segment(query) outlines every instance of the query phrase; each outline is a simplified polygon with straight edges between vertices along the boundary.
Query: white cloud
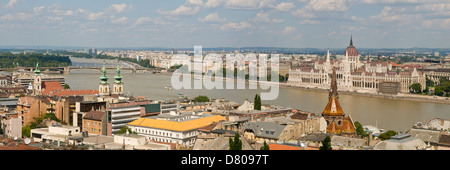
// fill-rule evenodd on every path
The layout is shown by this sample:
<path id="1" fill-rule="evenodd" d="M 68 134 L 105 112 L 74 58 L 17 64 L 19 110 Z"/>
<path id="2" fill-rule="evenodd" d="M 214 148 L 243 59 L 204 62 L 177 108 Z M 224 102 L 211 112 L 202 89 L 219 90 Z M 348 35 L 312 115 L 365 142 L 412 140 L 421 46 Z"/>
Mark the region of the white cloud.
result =
<path id="1" fill-rule="evenodd" d="M 315 20 L 309 20 L 307 19 L 300 22 L 302 24 L 319 24 L 322 22 Z"/>
<path id="2" fill-rule="evenodd" d="M 33 15 L 28 13 L 18 13 L 16 14 L 6 14 L 0 17 L 1 20 L 25 20 L 29 18 L 33 17 Z"/>
<path id="3" fill-rule="evenodd" d="M 92 13 L 88 14 L 88 15 L 87 19 L 93 21 L 93 20 L 97 20 L 101 18 L 103 18 L 105 13 L 103 12 L 99 12 L 95 13 Z"/>
<path id="4" fill-rule="evenodd" d="M 423 26 L 427 28 L 434 29 L 442 29 L 446 30 L 450 29 L 450 18 L 445 18 L 447 19 L 436 19 L 424 20 L 422 23 Z"/>
<path id="5" fill-rule="evenodd" d="M 221 5 L 223 5 L 221 4 L 225 1 L 221 0 L 207 0 L 205 4 L 204 3 L 204 7 L 209 8 L 215 8 Z"/>
<path id="6" fill-rule="evenodd" d="M 277 11 L 281 11 L 286 12 L 290 11 L 295 8 L 295 7 L 294 3 L 290 2 L 281 2 L 281 3 L 275 6 L 275 8 Z"/>
<path id="7" fill-rule="evenodd" d="M 255 22 L 259 22 L 272 23 L 280 23 L 285 21 L 281 19 L 270 18 L 269 14 L 267 13 L 257 13 L 256 17 L 252 20 Z"/>
<path id="8" fill-rule="evenodd" d="M 259 9 L 267 7 L 274 7 L 274 2 L 275 4 L 276 0 L 227 0 L 224 5 L 225 5 L 226 8 L 235 9 Z"/>
<path id="9" fill-rule="evenodd" d="M 250 23 L 246 22 L 235 23 L 233 22 L 229 22 L 225 24 L 220 27 L 220 30 L 225 31 L 238 31 L 243 29 L 250 28 L 252 27 Z"/>
<path id="10" fill-rule="evenodd" d="M 297 9 L 296 11 L 292 11 L 291 14 L 293 16 L 299 18 L 314 18 L 317 16 L 315 15 L 314 14 L 303 9 Z"/>
<path id="11" fill-rule="evenodd" d="M 181 6 L 174 10 L 170 11 L 166 11 L 159 9 L 157 11 L 159 14 L 173 16 L 184 16 L 197 14 L 199 12 L 200 8 L 199 6 L 195 6 L 191 7 L 192 6 L 181 5 Z"/>
<path id="12" fill-rule="evenodd" d="M 348 10 L 348 6 L 350 5 L 349 0 L 312 0 L 304 7 L 307 9 L 309 9 L 315 11 L 346 11 Z"/>
<path id="13" fill-rule="evenodd" d="M 201 5 L 199 6 L 203 5 L 203 1 L 201 0 L 187 0 L 186 3 L 188 4 L 197 5 Z"/>
<path id="14" fill-rule="evenodd" d="M 42 11 L 47 7 L 44 6 L 40 6 L 38 7 L 34 7 L 33 10 L 34 12 L 38 13 Z"/>
<path id="15" fill-rule="evenodd" d="M 225 22 L 226 20 L 226 18 L 220 18 L 217 13 L 215 13 L 207 15 L 205 18 L 199 18 L 198 20 L 201 22 Z"/>
<path id="16" fill-rule="evenodd" d="M 110 18 L 112 19 L 111 22 L 115 24 L 123 24 L 127 23 L 128 19 L 127 17 L 123 17 L 115 19 L 114 17 Z"/>
<path id="17" fill-rule="evenodd" d="M 438 3 L 449 2 L 446 0 L 361 0 L 361 3 L 366 4 L 412 4 L 429 3 Z"/>
<path id="18" fill-rule="evenodd" d="M 289 34 L 295 31 L 296 29 L 296 28 L 289 26 L 287 26 L 287 28 L 286 26 L 282 32 L 282 34 L 286 34 L 284 35 Z"/>
<path id="19" fill-rule="evenodd" d="M 116 13 L 120 13 L 122 12 L 129 7 L 127 4 L 123 3 L 121 4 L 112 4 L 110 8 L 111 9 L 115 11 Z"/>
<path id="20" fill-rule="evenodd" d="M 7 3 L 6 7 L 10 8 L 14 6 L 18 1 L 19 0 L 10 0 L 8 4 Z"/>

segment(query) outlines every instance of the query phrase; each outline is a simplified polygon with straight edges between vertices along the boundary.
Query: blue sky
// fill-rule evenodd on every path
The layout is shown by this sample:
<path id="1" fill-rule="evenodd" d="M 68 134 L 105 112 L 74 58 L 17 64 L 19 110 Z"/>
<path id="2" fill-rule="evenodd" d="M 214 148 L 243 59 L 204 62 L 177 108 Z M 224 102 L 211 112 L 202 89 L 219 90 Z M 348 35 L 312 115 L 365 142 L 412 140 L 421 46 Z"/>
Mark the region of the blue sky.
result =
<path id="1" fill-rule="evenodd" d="M 439 48 L 450 48 L 450 0 L 284 0 L 172 0 L 168 1 L 144 0 L 75 0 L 71 1 L 37 0 L 0 0 L 0 46 L 72 46 L 95 47 L 149 47 L 192 48 L 196 45 L 207 47 L 278 47 L 309 48 L 345 48 L 349 43 L 349 38 L 352 33 L 355 46 L 361 48 L 407 48 L 416 47 Z"/>

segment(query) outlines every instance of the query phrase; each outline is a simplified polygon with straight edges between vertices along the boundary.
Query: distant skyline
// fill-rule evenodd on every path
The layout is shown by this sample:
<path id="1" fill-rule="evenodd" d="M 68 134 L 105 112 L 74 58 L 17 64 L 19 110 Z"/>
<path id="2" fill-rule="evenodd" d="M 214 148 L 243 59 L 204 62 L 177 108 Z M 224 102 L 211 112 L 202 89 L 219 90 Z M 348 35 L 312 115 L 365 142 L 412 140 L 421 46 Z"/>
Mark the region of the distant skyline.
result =
<path id="1" fill-rule="evenodd" d="M 269 47 L 292 48 L 347 48 L 352 34 L 354 45 L 358 48 L 410 48 L 414 47 L 435 48 L 450 48 L 450 0 L 284 0 L 184 0 L 156 1 L 96 0 L 59 1 L 47 0 L 1 0 L 0 5 L 0 46 L 60 46 L 110 48 L 145 47 L 180 48 L 192 48 L 196 45 L 201 45 L 205 48 L 226 47 Z"/>

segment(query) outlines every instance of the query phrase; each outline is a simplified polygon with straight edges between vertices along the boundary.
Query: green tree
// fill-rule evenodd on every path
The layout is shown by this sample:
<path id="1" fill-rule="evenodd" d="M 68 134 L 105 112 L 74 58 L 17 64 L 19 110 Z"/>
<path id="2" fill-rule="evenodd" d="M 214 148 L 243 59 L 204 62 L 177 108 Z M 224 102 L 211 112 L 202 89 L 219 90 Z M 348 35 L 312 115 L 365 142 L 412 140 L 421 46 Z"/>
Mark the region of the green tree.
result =
<path id="1" fill-rule="evenodd" d="M 210 99 L 206 96 L 199 96 L 194 99 L 196 103 L 197 102 L 210 102 Z"/>
<path id="2" fill-rule="evenodd" d="M 257 94 L 256 93 L 254 100 L 254 110 L 261 110 L 261 99 L 259 95 Z"/>
<path id="3" fill-rule="evenodd" d="M 230 136 L 229 141 L 229 148 L 230 146 L 229 150 L 242 150 L 242 141 L 240 139 L 239 133 L 236 133 L 234 137 L 234 141 Z"/>
<path id="4" fill-rule="evenodd" d="M 269 145 L 265 142 L 267 141 L 264 141 L 264 145 L 259 149 L 262 150 L 270 150 Z"/>
<path id="5" fill-rule="evenodd" d="M 137 132 L 133 132 L 128 126 L 122 126 L 119 131 L 114 134 L 124 134 L 128 131 L 129 134 L 137 134 Z"/>
<path id="6" fill-rule="evenodd" d="M 387 140 L 391 138 L 393 136 L 397 135 L 397 132 L 396 132 L 392 130 L 388 130 L 387 132 L 380 134 L 378 138 L 382 140 L 383 142 L 383 140 Z"/>
<path id="7" fill-rule="evenodd" d="M 22 135 L 25 139 L 25 137 L 30 137 L 31 135 L 31 128 L 27 126 L 23 126 L 25 127 L 22 127 Z"/>
<path id="8" fill-rule="evenodd" d="M 363 127 L 360 123 L 361 122 L 356 121 L 354 124 L 355 126 L 357 135 L 361 137 L 365 137 L 369 135 L 365 132 L 365 131 Z"/>
<path id="9" fill-rule="evenodd" d="M 417 93 L 421 93 L 421 89 L 422 87 L 420 83 L 415 83 L 411 85 L 410 84 L 410 88 L 414 91 L 413 92 Z"/>
<path id="10" fill-rule="evenodd" d="M 434 95 L 439 96 L 443 96 L 444 94 L 444 92 L 441 87 L 437 86 L 439 87 L 435 87 L 434 94 Z"/>
<path id="11" fill-rule="evenodd" d="M 65 84 L 64 87 L 64 89 L 70 89 L 70 86 L 67 84 Z"/>
<path id="12" fill-rule="evenodd" d="M 327 137 L 322 141 L 322 146 L 320 146 L 319 150 L 332 150 L 331 143 L 331 138 L 329 136 L 325 136 Z"/>

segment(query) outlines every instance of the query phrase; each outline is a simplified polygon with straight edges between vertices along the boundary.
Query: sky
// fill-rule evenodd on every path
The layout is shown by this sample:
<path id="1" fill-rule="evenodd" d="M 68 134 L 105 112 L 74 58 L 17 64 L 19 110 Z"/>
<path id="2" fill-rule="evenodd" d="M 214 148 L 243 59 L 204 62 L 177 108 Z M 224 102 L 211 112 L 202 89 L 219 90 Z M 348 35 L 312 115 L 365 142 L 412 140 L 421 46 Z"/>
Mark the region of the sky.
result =
<path id="1" fill-rule="evenodd" d="M 119 0 L 66 0 L 62 1 L 48 0 L 0 0 L 0 46 L 66 46 L 108 48 L 144 47 L 189 48 L 199 45 L 207 48 L 222 47 L 275 47 L 298 48 L 347 48 L 352 35 L 354 44 L 358 48 L 409 48 L 415 47 L 434 48 L 450 48 L 450 0 L 283 0 Z"/>

